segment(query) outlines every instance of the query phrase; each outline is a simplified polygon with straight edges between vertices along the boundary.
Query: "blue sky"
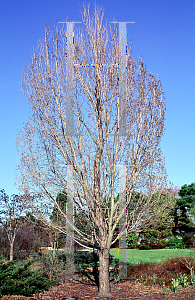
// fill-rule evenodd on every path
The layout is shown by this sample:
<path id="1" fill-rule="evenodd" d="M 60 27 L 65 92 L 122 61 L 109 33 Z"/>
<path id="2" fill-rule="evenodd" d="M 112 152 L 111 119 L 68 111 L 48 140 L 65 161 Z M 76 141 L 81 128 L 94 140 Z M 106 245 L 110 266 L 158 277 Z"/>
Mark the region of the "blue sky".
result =
<path id="1" fill-rule="evenodd" d="M 195 182 L 195 120 L 194 116 L 195 112 L 195 0 L 141 0 L 109 1 L 96 0 L 97 3 L 105 8 L 105 16 L 108 21 L 113 21 L 113 17 L 116 21 L 135 21 L 136 23 L 127 25 L 128 42 L 132 38 L 132 48 L 134 57 L 140 53 L 144 58 L 145 63 L 150 71 L 160 77 L 165 94 L 167 106 L 165 126 L 166 130 L 162 142 L 162 147 L 169 179 L 176 187 Z M 10 195 L 18 192 L 14 184 L 14 175 L 16 166 L 19 162 L 15 141 L 18 128 L 22 128 L 28 117 L 30 112 L 27 99 L 22 93 L 19 82 L 22 78 L 24 66 L 30 64 L 33 47 L 37 47 L 37 41 L 43 37 L 46 20 L 52 29 L 57 21 L 65 21 L 66 17 L 71 21 L 81 21 L 80 9 L 82 9 L 83 0 L 0 0 L 0 110 L 0 189 L 3 188 Z"/>

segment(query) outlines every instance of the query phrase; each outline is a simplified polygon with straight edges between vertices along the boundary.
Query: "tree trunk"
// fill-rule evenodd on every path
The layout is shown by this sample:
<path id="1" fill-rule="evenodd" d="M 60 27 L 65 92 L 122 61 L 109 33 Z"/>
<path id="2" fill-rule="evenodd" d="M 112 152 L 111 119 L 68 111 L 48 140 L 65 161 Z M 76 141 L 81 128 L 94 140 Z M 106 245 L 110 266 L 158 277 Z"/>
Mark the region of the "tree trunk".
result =
<path id="1" fill-rule="evenodd" d="M 10 246 L 10 261 L 13 261 L 13 251 L 14 241 L 11 241 Z"/>
<path id="2" fill-rule="evenodd" d="M 98 296 L 105 297 L 112 297 L 110 286 L 109 271 L 109 253 L 108 249 L 104 249 L 99 251 L 99 264 L 100 268 L 99 273 L 99 289 Z"/>

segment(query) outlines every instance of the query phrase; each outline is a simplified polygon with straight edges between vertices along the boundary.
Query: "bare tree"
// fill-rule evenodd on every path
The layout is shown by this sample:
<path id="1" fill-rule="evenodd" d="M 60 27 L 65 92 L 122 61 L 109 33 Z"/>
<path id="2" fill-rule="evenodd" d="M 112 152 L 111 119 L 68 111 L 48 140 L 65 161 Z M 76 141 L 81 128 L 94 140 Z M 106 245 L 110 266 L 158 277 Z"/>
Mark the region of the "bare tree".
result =
<path id="1" fill-rule="evenodd" d="M 4 228 L 6 232 L 10 247 L 10 261 L 14 260 L 13 259 L 14 244 L 17 232 L 18 232 L 22 225 L 24 220 L 24 216 L 22 216 L 23 211 L 24 213 L 25 207 L 25 198 L 24 196 L 12 195 L 9 199 L 9 197 L 5 192 L 4 190 L 0 190 L 0 222 Z"/>
<path id="2" fill-rule="evenodd" d="M 75 43 L 71 53 L 74 64 L 70 65 L 66 35 L 66 31 L 63 26 L 51 32 L 46 24 L 44 40 L 39 42 L 38 47 L 33 55 L 31 64 L 25 68 L 23 80 L 21 86 L 30 104 L 32 115 L 18 136 L 17 143 L 21 158 L 18 177 L 21 189 L 29 194 L 40 195 L 39 201 L 31 203 L 35 213 L 46 223 L 62 232 L 66 233 L 66 226 L 59 226 L 52 224 L 52 220 L 44 216 L 36 209 L 36 205 L 42 200 L 45 205 L 51 204 L 57 208 L 61 216 L 66 220 L 67 216 L 56 201 L 56 195 L 67 187 L 66 172 L 68 167 L 72 166 L 74 181 L 74 200 L 75 208 L 84 212 L 91 225 L 90 233 L 83 232 L 72 224 L 68 224 L 74 229 L 74 240 L 82 245 L 93 248 L 95 244 L 98 250 L 100 267 L 99 280 L 99 295 L 107 296 L 111 295 L 109 277 L 109 249 L 125 231 L 125 225 L 129 232 L 141 227 L 152 219 L 163 207 L 158 206 L 158 197 L 151 197 L 155 193 L 162 193 L 166 184 L 166 174 L 160 146 L 160 142 L 164 132 L 164 119 L 165 107 L 164 96 L 160 80 L 147 71 L 142 58 L 134 59 L 131 53 L 131 45 L 127 45 L 126 66 L 125 81 L 126 79 L 125 103 L 121 109 L 119 67 L 121 63 L 120 46 L 120 37 L 116 24 L 112 26 L 104 22 L 104 12 L 95 6 L 94 13 L 90 15 L 89 7 L 84 7 L 82 15 L 84 27 L 75 31 L 74 39 Z M 127 192 L 125 206 L 119 211 L 120 199 L 116 197 L 119 191 L 120 173 L 121 166 L 126 167 L 125 184 Z M 119 233 L 114 235 L 115 230 L 128 206 L 127 221 Z M 124 134 L 120 134 L 120 121 L 125 111 L 126 125 Z M 71 121 L 67 112 L 71 111 L 74 121 L 70 130 Z M 140 198 L 132 197 L 134 191 L 139 191 Z M 71 71 L 75 81 L 69 81 Z M 124 188 L 122 194 L 126 193 Z"/>

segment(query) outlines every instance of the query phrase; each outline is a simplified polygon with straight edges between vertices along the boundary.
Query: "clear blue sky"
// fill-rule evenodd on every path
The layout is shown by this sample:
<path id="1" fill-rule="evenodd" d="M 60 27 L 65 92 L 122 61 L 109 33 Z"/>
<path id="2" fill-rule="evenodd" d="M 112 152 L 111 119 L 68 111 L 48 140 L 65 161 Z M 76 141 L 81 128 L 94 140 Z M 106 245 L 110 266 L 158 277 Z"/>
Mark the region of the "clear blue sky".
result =
<path id="1" fill-rule="evenodd" d="M 148 69 L 160 77 L 165 94 L 167 104 L 166 119 L 165 125 L 166 129 L 165 135 L 162 140 L 162 147 L 169 179 L 176 187 L 195 182 L 195 51 L 195 0 L 126 0 L 120 1 L 116 0 L 108 1 L 96 0 L 97 4 L 103 5 L 105 9 L 105 16 L 108 21 L 116 20 L 121 21 L 135 21 L 136 23 L 127 25 L 128 40 L 132 39 L 134 56 L 140 53 L 143 57 Z M 23 68 L 30 63 L 33 47 L 36 47 L 38 39 L 43 37 L 46 19 L 49 27 L 54 27 L 57 21 L 65 21 L 66 17 L 71 21 L 81 21 L 80 11 L 83 0 L 0 0 L 0 188 L 4 188 L 8 195 L 18 192 L 14 185 L 14 175 L 16 166 L 19 162 L 19 157 L 17 153 L 15 140 L 17 132 L 17 127 L 21 128 L 26 121 L 30 111 L 27 100 L 20 89 L 19 82 L 22 78 Z"/>

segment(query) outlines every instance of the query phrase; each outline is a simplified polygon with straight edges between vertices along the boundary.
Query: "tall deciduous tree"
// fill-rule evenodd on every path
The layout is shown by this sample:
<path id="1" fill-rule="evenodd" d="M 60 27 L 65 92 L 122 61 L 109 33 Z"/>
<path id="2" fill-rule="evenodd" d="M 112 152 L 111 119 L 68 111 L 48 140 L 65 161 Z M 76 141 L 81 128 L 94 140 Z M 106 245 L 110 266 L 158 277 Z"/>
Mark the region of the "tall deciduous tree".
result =
<path id="1" fill-rule="evenodd" d="M 45 204 L 51 203 L 60 211 L 60 216 L 66 219 L 67 215 L 62 211 L 56 200 L 57 194 L 66 187 L 66 166 L 72 166 L 74 181 L 74 201 L 76 208 L 82 211 L 90 222 L 90 234 L 78 229 L 74 224 L 69 224 L 74 230 L 74 239 L 78 243 L 92 247 L 96 246 L 99 256 L 100 268 L 99 277 L 99 295 L 110 296 L 109 267 L 109 251 L 111 246 L 125 230 L 125 225 L 118 235 L 112 237 L 120 219 L 125 215 L 126 207 L 119 210 L 120 199 L 116 197 L 119 191 L 119 172 L 121 164 L 126 167 L 126 205 L 131 208 L 127 216 L 127 224 L 129 232 L 143 226 L 143 222 L 151 220 L 158 211 L 154 207 L 158 207 L 158 198 L 151 197 L 154 193 L 163 191 L 166 181 L 166 174 L 160 144 L 164 131 L 165 102 L 160 80 L 148 72 L 142 58 L 138 57 L 137 61 L 131 56 L 131 46 L 127 44 L 126 61 L 126 73 L 121 75 L 119 71 L 121 63 L 121 53 L 120 38 L 116 23 L 113 28 L 104 22 L 103 11 L 96 6 L 91 16 L 89 8 L 84 6 L 82 15 L 84 27 L 75 31 L 75 47 L 70 51 L 75 65 L 70 64 L 67 46 L 66 31 L 57 27 L 53 32 L 46 25 L 44 40 L 39 42 L 38 47 L 33 55 L 31 64 L 25 68 L 22 88 L 30 104 L 32 116 L 18 135 L 18 147 L 21 157 L 18 179 L 23 190 L 40 196 Z M 37 202 L 30 201 L 35 211 L 49 226 L 53 226 L 62 232 L 66 232 L 66 226 L 59 227 L 35 209 Z M 126 81 L 125 102 L 126 107 L 122 115 L 121 108 L 121 80 L 120 76 L 124 76 Z M 69 110 L 73 112 L 74 118 L 74 134 L 69 127 L 70 119 L 67 114 Z M 121 135 L 121 115 L 126 116 L 126 123 L 125 134 Z M 140 197 L 134 202 L 133 194 L 135 190 L 140 192 Z M 70 71 L 75 80 L 70 88 Z M 144 193 L 148 198 L 143 197 Z"/>

